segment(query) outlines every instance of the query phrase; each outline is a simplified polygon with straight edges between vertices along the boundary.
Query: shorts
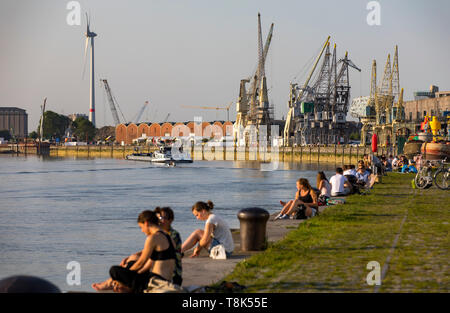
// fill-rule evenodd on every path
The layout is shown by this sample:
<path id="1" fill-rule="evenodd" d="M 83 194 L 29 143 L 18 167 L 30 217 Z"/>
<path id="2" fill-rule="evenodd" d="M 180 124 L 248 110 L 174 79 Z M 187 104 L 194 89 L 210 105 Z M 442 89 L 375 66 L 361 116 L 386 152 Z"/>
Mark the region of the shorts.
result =
<path id="1" fill-rule="evenodd" d="M 221 244 L 216 238 L 212 238 L 212 241 L 208 250 L 208 253 L 211 253 L 211 249 L 216 246 Z M 232 253 L 233 252 L 224 251 L 226 252 L 226 256 L 227 258 L 231 257 Z"/>

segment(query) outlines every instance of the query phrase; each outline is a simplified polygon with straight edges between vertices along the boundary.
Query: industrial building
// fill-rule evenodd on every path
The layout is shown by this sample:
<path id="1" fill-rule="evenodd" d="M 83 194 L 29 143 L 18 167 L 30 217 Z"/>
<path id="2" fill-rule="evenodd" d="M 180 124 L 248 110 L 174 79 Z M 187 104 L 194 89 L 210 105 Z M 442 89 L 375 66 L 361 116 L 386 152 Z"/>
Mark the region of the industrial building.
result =
<path id="1" fill-rule="evenodd" d="M 187 122 L 180 122 L 174 123 L 170 122 L 158 123 L 132 123 L 124 124 L 122 123 L 116 126 L 116 143 L 129 145 L 139 138 L 146 138 L 157 140 L 161 138 L 178 137 L 197 137 L 221 139 L 226 136 L 232 136 L 233 128 L 233 123 L 229 121 L 219 121 L 198 123 L 196 128 L 196 123 L 192 121 Z"/>
<path id="2" fill-rule="evenodd" d="M 410 122 L 420 123 L 423 122 L 425 116 L 436 116 L 441 123 L 446 121 L 446 116 L 450 114 L 450 91 L 439 92 L 439 87 L 431 85 L 430 91 L 426 92 L 414 92 L 415 100 L 404 102 L 405 118 Z"/>
<path id="3" fill-rule="evenodd" d="M 25 110 L 15 107 L 0 107 L 0 130 L 8 130 L 12 137 L 19 138 L 24 138 L 28 136 L 28 115 Z"/>

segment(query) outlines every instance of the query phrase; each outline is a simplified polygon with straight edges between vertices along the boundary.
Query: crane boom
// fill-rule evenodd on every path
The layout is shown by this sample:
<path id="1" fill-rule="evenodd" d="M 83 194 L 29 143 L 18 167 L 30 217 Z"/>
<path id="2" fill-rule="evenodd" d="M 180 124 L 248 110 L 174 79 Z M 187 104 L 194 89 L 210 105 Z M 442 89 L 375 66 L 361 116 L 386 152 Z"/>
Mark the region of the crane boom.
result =
<path id="1" fill-rule="evenodd" d="M 147 106 L 150 103 L 147 101 L 146 100 L 144 104 L 136 116 L 135 120 L 134 118 L 135 123 L 138 123 Z"/>
<path id="2" fill-rule="evenodd" d="M 313 68 L 312 68 L 308 77 L 303 86 L 300 90 L 298 95 L 295 100 L 290 105 L 286 120 L 283 136 L 284 145 L 287 146 L 289 145 L 289 138 L 293 128 L 294 109 L 295 103 L 299 102 L 303 96 L 304 92 L 307 88 L 310 81 L 317 66 L 323 53 L 328 45 L 329 41 L 331 37 L 329 35 L 314 63 Z"/>
<path id="3" fill-rule="evenodd" d="M 330 38 L 330 36 L 329 35 L 324 45 L 323 46 L 321 51 L 317 57 L 312 69 L 311 70 L 309 75 L 303 86 L 300 91 L 297 97 L 297 101 L 301 101 L 300 100 L 309 83 L 316 68 L 323 53 L 328 45 Z"/>
<path id="4" fill-rule="evenodd" d="M 121 123 L 119 117 L 116 107 L 115 101 L 108 83 L 106 79 L 101 79 L 102 84 L 103 83 L 106 93 L 107 97 L 110 107 L 113 118 L 115 125 L 117 125 Z M 124 117 L 124 121 L 126 121 L 125 119 Z"/>
<path id="5" fill-rule="evenodd" d="M 229 122 L 229 110 L 233 102 L 229 102 L 231 103 L 226 107 L 217 107 L 201 106 L 183 105 L 181 105 L 181 107 L 190 108 L 209 109 L 207 110 L 226 110 L 227 112 L 227 119 Z"/>
<path id="6" fill-rule="evenodd" d="M 163 123 L 167 122 L 170 115 L 170 113 L 168 113 L 166 117 L 163 121 L 162 123 Z"/>

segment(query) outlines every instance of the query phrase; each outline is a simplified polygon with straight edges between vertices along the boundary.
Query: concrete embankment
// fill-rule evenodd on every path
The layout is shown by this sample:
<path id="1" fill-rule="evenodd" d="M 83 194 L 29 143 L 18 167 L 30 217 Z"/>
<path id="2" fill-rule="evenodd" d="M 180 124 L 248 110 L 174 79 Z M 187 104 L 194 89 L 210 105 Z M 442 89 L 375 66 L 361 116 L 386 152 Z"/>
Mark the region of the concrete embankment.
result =
<path id="1" fill-rule="evenodd" d="M 270 161 L 293 162 L 327 163 L 346 164 L 352 164 L 357 162 L 357 160 L 362 159 L 363 155 L 371 152 L 371 147 L 357 147 L 340 145 L 333 145 L 331 146 L 313 146 L 297 147 L 293 148 L 289 147 L 281 147 L 276 150 L 271 151 L 270 147 L 265 151 L 261 151 L 254 149 L 226 148 L 228 149 L 206 147 L 190 150 L 191 155 L 194 160 L 206 160 L 211 161 L 216 160 L 245 161 L 258 161 L 265 162 Z M 136 146 L 99 146 L 90 145 L 86 146 L 50 146 L 50 156 L 63 157 L 84 157 L 107 158 L 116 158 L 123 159 L 127 155 L 135 152 Z M 392 148 L 386 148 L 380 147 L 378 151 L 378 155 L 394 153 Z M 140 147 L 139 151 L 146 153 L 155 151 L 156 147 L 147 147 Z"/>

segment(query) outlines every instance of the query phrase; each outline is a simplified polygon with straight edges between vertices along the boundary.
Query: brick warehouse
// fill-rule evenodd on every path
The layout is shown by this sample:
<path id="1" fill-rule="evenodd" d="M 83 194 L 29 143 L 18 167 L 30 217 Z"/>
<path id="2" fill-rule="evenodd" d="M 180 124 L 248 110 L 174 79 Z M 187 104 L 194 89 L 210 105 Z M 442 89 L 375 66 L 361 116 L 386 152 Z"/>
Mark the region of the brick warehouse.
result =
<path id="1" fill-rule="evenodd" d="M 186 137 L 195 134 L 195 123 L 191 121 L 186 123 L 181 122 L 173 123 L 169 122 L 161 123 L 141 123 L 137 125 L 135 123 L 123 124 L 123 123 L 116 126 L 116 143 L 128 145 L 132 144 L 134 139 L 145 137 L 153 138 L 157 139 L 163 137 Z M 219 138 L 226 135 L 232 136 L 233 130 L 233 123 L 229 121 L 225 122 L 217 121 L 212 122 L 201 122 L 202 136 L 207 138 L 214 137 Z"/>

